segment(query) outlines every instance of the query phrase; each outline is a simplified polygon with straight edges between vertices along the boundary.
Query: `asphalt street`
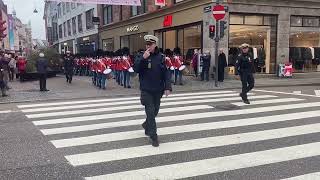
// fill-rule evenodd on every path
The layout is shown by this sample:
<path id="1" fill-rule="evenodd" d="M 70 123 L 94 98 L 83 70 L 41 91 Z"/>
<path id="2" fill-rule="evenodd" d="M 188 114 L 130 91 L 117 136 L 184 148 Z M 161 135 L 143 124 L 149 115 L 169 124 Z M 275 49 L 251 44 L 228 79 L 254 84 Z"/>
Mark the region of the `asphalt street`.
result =
<path id="1" fill-rule="evenodd" d="M 251 105 L 244 105 L 238 96 L 238 90 L 201 91 L 177 93 L 167 98 L 163 98 L 160 113 L 157 119 L 160 144 L 158 148 L 152 147 L 141 126 L 145 116 L 138 96 L 132 96 L 112 98 L 88 98 L 71 100 L 45 101 L 0 105 L 0 153 L 0 179 L 28 180 L 39 179 L 59 179 L 63 180 L 74 179 L 116 179 L 133 180 L 174 179 L 227 180 L 234 179 L 249 180 L 296 179 L 308 179 L 315 180 L 320 179 L 320 141 L 320 98 L 313 92 L 317 87 L 300 87 L 255 89 L 250 95 Z M 300 88 L 304 88 L 301 93 L 296 93 Z"/>

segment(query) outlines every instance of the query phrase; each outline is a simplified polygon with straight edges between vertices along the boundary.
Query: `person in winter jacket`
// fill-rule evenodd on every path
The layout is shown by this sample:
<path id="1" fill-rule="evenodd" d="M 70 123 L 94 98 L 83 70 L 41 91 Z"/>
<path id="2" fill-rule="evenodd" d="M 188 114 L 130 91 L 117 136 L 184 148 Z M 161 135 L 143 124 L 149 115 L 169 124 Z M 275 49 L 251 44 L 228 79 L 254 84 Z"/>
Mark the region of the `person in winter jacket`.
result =
<path id="1" fill-rule="evenodd" d="M 40 86 L 40 91 L 49 91 L 46 87 L 47 71 L 48 65 L 48 61 L 45 57 L 44 53 L 40 53 L 39 56 L 39 58 L 36 63 L 37 71 L 39 76 L 40 84 L 39 82 Z"/>
<path id="2" fill-rule="evenodd" d="M 18 56 L 18 60 L 17 64 L 18 70 L 20 81 L 21 82 L 25 81 L 24 80 L 24 74 L 26 73 L 26 69 L 27 61 L 25 57 L 20 56 L 19 58 Z"/>

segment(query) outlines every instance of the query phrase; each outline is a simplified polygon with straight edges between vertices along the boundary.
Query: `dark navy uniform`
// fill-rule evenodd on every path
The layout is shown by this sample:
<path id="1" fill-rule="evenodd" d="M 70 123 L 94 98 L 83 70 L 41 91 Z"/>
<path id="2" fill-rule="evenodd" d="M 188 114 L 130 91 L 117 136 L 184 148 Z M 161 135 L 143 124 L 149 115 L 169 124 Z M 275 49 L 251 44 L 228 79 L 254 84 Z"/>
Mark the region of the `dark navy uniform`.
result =
<path id="1" fill-rule="evenodd" d="M 148 59 L 143 59 L 143 53 L 139 54 L 135 59 L 134 68 L 135 72 L 139 73 L 140 86 L 141 94 L 141 104 L 145 106 L 145 110 L 147 118 L 146 119 L 142 126 L 144 127 L 146 135 L 150 136 L 153 141 L 157 136 L 157 128 L 155 119 L 159 112 L 161 99 L 163 95 L 165 90 L 169 90 L 172 91 L 170 75 L 170 71 L 167 68 L 165 64 L 165 56 L 160 53 L 158 49 L 156 49 L 155 53 L 151 53 Z"/>
<path id="2" fill-rule="evenodd" d="M 70 56 L 66 56 L 64 59 L 64 68 L 67 82 L 70 83 L 72 82 L 72 80 L 74 69 L 75 64 L 74 59 Z"/>
<path id="3" fill-rule="evenodd" d="M 253 59 L 248 53 L 243 53 L 239 55 L 237 59 L 236 64 L 237 71 L 241 78 L 242 84 L 242 92 L 240 95 L 245 103 L 249 103 L 247 95 L 248 92 L 254 88 L 254 78 L 253 73 L 255 72 L 254 68 L 254 64 Z"/>

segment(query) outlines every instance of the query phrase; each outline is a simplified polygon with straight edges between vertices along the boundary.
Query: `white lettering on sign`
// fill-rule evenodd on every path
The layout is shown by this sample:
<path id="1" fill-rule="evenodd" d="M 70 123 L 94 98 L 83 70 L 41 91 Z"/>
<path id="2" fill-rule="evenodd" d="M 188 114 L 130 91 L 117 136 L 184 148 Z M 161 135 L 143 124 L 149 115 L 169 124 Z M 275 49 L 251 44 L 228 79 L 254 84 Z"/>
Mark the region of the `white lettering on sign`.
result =
<path id="1" fill-rule="evenodd" d="M 127 32 L 132 32 L 139 31 L 139 26 L 137 25 L 133 26 L 127 28 Z"/>

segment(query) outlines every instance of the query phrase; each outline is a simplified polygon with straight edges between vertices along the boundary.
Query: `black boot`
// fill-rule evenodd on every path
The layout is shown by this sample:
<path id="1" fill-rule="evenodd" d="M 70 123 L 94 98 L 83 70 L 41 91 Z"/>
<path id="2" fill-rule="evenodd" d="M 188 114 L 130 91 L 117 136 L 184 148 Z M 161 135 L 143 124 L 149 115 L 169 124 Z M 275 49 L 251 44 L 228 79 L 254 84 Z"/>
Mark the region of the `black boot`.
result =
<path id="1" fill-rule="evenodd" d="M 149 136 L 147 132 L 147 127 L 146 120 L 142 125 L 142 126 L 145 131 L 145 135 L 148 136 Z"/>
<path id="2" fill-rule="evenodd" d="M 158 137 L 159 136 L 155 135 L 151 137 L 150 137 L 152 141 L 152 146 L 155 147 L 159 147 L 159 142 Z"/>

